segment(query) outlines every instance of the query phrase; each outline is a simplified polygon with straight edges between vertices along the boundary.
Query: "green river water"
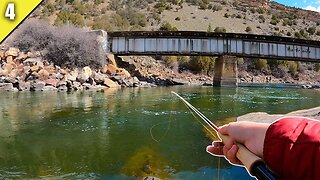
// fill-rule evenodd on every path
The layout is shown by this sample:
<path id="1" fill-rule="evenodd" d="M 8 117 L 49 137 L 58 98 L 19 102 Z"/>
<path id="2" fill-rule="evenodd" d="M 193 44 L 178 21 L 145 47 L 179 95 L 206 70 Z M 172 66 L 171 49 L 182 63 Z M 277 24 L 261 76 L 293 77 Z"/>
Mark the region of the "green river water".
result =
<path id="1" fill-rule="evenodd" d="M 219 158 L 213 157 L 205 152 L 206 147 L 211 141 L 204 132 L 202 127 L 194 118 L 183 104 L 169 92 L 175 91 L 184 97 L 192 104 L 219 125 L 232 121 L 234 117 L 253 112 L 261 111 L 269 113 L 286 113 L 296 110 L 315 107 L 320 105 L 320 91 L 311 90 L 275 88 L 235 88 L 191 87 L 181 86 L 179 87 L 165 87 L 142 89 L 132 89 L 128 88 L 116 90 L 109 89 L 104 92 L 77 92 L 73 93 L 57 92 L 1 92 L 0 102 L 0 179 L 36 179 L 40 178 L 49 179 L 134 179 L 148 176 L 159 177 L 163 179 L 217 179 L 219 174 L 221 179 L 250 179 L 244 168 L 232 166 L 222 159 L 218 168 Z"/>

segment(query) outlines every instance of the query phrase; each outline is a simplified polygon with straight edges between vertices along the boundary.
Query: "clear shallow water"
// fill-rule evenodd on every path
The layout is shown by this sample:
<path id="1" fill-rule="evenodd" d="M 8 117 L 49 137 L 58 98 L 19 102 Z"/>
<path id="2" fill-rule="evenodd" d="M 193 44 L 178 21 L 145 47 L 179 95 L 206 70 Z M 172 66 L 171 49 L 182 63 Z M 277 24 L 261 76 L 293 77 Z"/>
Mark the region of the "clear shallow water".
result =
<path id="1" fill-rule="evenodd" d="M 174 90 L 185 98 L 206 115 L 220 125 L 232 120 L 231 118 L 251 112 L 262 111 L 270 113 L 285 113 L 296 110 L 320 106 L 320 91 L 293 89 L 269 89 L 239 88 L 235 89 L 204 87 L 163 87 L 159 88 L 110 90 L 104 92 L 65 93 L 49 92 L 24 92 L 20 93 L 1 92 L 0 102 L 0 178 L 34 178 L 101 179 L 134 179 L 138 177 L 153 176 L 172 179 L 217 179 L 219 172 L 221 179 L 249 179 L 245 169 L 229 165 L 226 161 L 221 159 L 220 168 L 218 173 L 218 158 L 211 156 L 205 152 L 205 147 L 212 142 L 203 131 L 202 127 L 192 116 L 185 106 L 175 97 L 171 95 L 170 91 Z M 153 136 L 149 135 L 152 128 Z"/>

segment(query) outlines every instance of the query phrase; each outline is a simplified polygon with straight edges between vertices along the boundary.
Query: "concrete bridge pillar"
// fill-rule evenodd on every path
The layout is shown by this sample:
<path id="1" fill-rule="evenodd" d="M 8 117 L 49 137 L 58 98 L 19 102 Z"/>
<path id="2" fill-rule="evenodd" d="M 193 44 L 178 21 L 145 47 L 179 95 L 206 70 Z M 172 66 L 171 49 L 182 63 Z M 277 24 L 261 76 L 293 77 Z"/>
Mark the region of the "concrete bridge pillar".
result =
<path id="1" fill-rule="evenodd" d="M 238 83 L 237 82 L 238 71 L 237 70 L 237 57 L 233 56 L 224 55 L 219 57 L 215 60 L 214 77 L 213 84 L 214 86 L 225 87 L 237 87 Z"/>

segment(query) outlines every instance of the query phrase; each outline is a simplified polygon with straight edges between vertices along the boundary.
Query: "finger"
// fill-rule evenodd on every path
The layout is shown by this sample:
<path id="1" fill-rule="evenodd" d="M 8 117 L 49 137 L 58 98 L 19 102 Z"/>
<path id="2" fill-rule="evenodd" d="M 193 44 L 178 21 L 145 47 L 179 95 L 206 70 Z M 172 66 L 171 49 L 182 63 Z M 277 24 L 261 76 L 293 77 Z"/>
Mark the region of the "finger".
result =
<path id="1" fill-rule="evenodd" d="M 222 126 L 221 126 L 218 131 L 219 133 L 224 135 L 228 135 L 229 124 L 226 125 Z"/>
<path id="2" fill-rule="evenodd" d="M 216 147 L 214 146 L 207 146 L 206 151 L 210 154 L 216 156 L 223 156 L 223 149 L 222 151 L 223 147 L 223 146 Z"/>
<path id="3" fill-rule="evenodd" d="M 223 148 L 223 153 L 225 156 L 230 149 L 231 149 L 234 144 L 235 144 L 233 139 L 230 139 L 230 140 L 226 142 Z"/>
<path id="4" fill-rule="evenodd" d="M 212 146 L 218 147 L 221 146 L 221 147 L 224 146 L 224 143 L 220 141 L 213 141 L 212 144 Z"/>
<path id="5" fill-rule="evenodd" d="M 238 147 L 237 145 L 233 145 L 229 151 L 228 151 L 226 155 L 225 155 L 227 159 L 228 159 L 230 163 L 235 164 L 242 165 L 241 161 L 236 157 L 236 153 L 237 153 L 239 148 Z"/>

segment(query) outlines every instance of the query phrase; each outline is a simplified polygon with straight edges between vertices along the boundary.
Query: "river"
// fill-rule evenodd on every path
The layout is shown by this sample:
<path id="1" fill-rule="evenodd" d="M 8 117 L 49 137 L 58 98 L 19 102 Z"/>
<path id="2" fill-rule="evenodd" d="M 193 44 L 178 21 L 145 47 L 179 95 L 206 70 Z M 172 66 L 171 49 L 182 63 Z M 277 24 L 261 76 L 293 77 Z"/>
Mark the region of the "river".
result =
<path id="1" fill-rule="evenodd" d="M 58 92 L 1 92 L 0 102 L 0 178 L 19 179 L 31 178 L 78 179 L 134 179 L 138 177 L 152 176 L 164 179 L 224 179 L 250 179 L 245 169 L 228 164 L 224 159 L 211 156 L 205 152 L 205 147 L 212 142 L 201 126 L 182 103 L 169 92 L 173 91 L 177 92 L 216 123 L 221 125 L 233 120 L 237 116 L 252 112 L 287 113 L 296 110 L 315 107 L 320 105 L 320 92 L 313 90 L 274 88 L 224 88 L 179 86 L 181 87 L 164 87 L 141 89 L 142 88 L 109 89 L 104 92 L 76 92 L 72 93 Z"/>

